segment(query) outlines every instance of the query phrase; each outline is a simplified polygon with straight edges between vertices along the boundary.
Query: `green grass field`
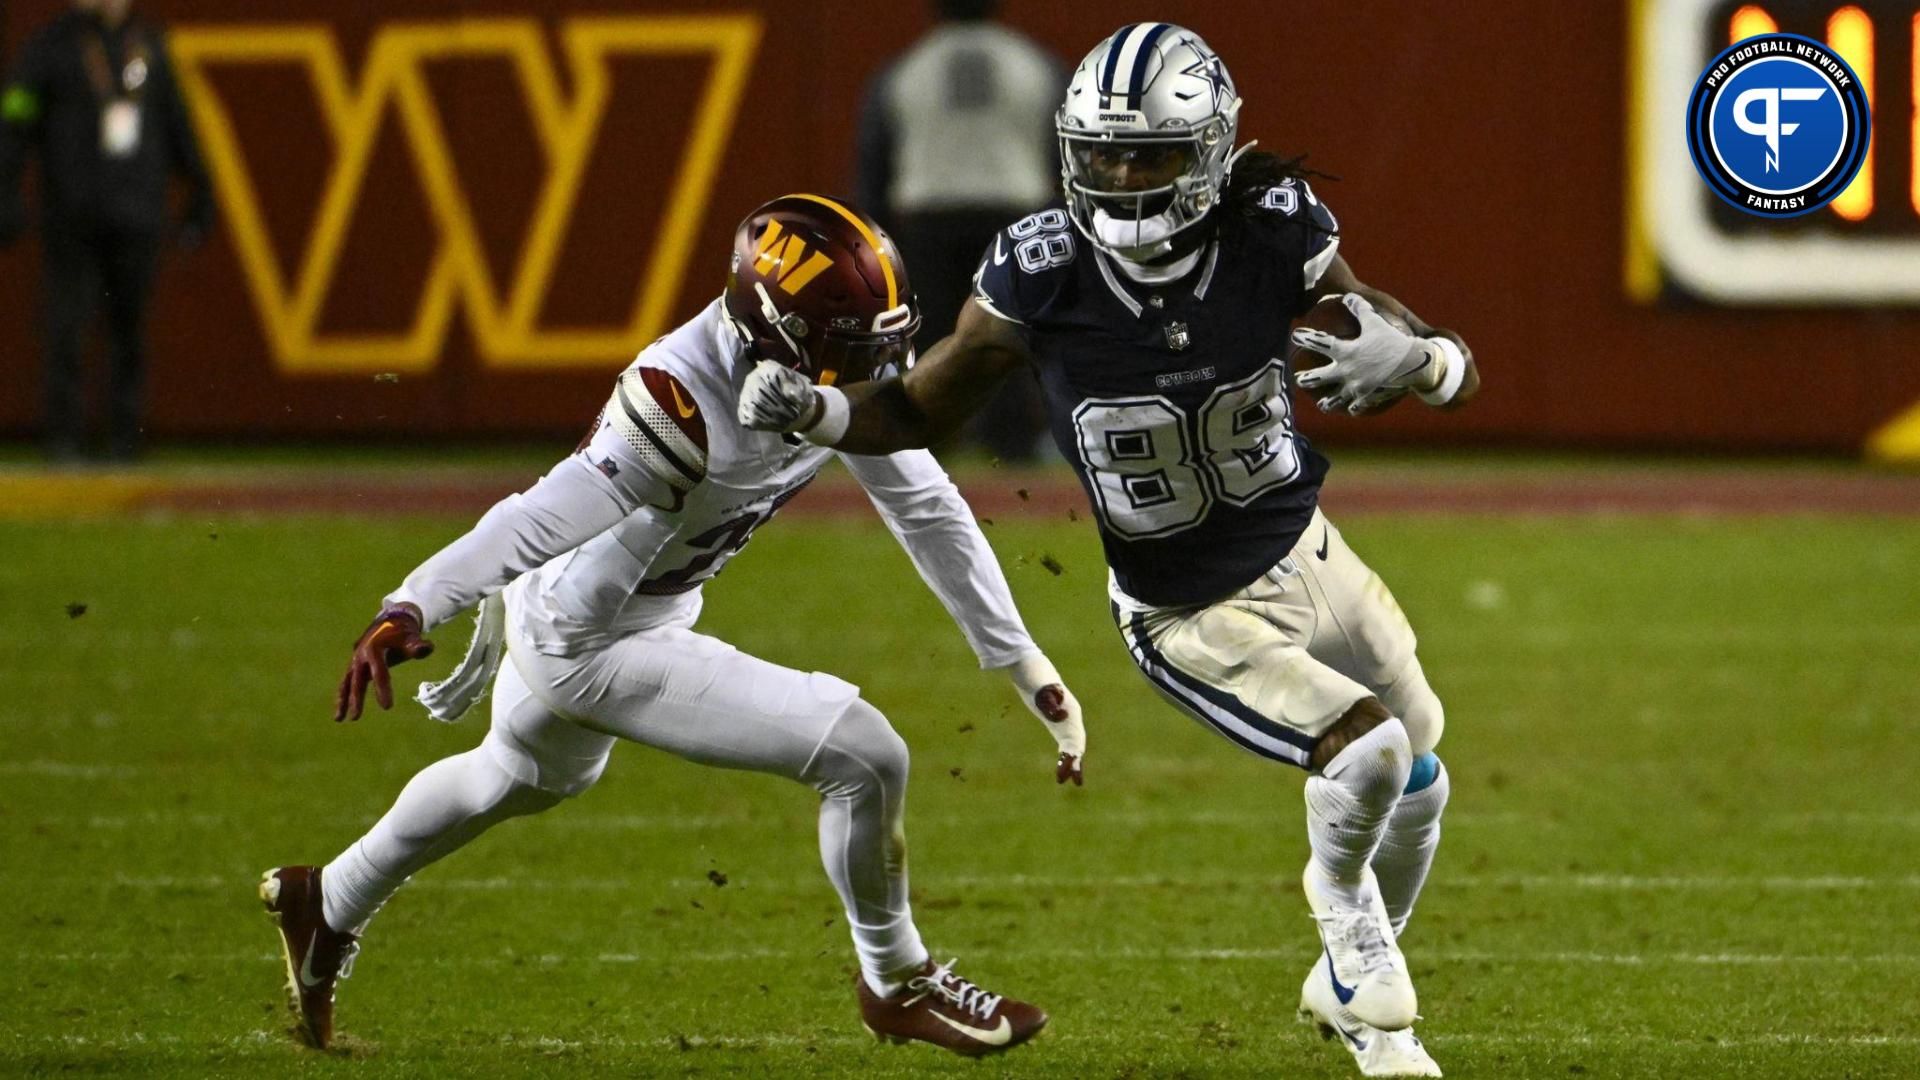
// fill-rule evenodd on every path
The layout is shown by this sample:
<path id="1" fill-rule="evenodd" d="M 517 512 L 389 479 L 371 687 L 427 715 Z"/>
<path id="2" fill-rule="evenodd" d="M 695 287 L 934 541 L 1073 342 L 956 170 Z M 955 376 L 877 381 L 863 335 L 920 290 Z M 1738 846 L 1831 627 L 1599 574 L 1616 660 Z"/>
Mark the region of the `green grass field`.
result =
<path id="1" fill-rule="evenodd" d="M 0 526 L 0 1074 L 452 1076 L 909 1075 L 1350 1077 L 1351 1061 L 1293 1021 L 1298 985 L 1318 946 L 1295 881 L 1305 855 L 1298 774 L 1248 757 L 1169 709 L 1134 672 L 1105 616 L 1098 545 L 1089 526 L 1004 521 L 990 529 L 1030 624 L 1087 705 L 1092 746 L 1085 790 L 1052 785 L 1050 740 L 971 655 L 877 522 L 783 521 L 765 530 L 710 592 L 703 627 L 771 660 L 843 674 L 889 714 L 916 752 L 909 820 L 919 920 L 932 945 L 986 985 L 1045 1003 L 1055 1025 L 1038 1043 L 987 1064 L 868 1042 L 853 1010 L 850 948 L 836 900 L 815 863 L 812 793 L 779 779 L 701 769 L 638 747 L 623 748 L 597 789 L 541 818 L 513 822 L 417 878 L 379 917 L 339 1005 L 344 1051 L 317 1056 L 286 1038 L 277 950 L 252 888 L 266 866 L 328 859 L 377 815 L 417 767 L 478 742 L 485 721 L 439 726 L 409 707 L 343 728 L 326 719 L 345 651 L 383 591 L 464 521 L 228 518 Z M 1405 943 L 1422 994 L 1422 1035 L 1450 1077 L 1912 1077 L 1920 1074 L 1920 798 L 1910 731 L 1920 708 L 1920 523 L 1913 519 L 1471 518 L 1366 516 L 1342 525 L 1410 611 L 1450 721 L 1442 750 L 1456 784 L 1438 867 Z M 445 672 L 465 635 L 455 626 L 438 656 L 400 682 Z"/>

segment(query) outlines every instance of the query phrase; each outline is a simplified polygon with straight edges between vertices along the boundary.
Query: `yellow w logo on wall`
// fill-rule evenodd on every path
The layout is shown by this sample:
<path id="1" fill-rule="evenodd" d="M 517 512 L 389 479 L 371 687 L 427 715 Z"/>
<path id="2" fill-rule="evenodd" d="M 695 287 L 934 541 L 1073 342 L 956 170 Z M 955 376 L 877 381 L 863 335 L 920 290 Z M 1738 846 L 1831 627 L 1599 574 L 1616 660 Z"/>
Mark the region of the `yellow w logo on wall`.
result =
<path id="1" fill-rule="evenodd" d="M 385 25 L 372 41 L 357 89 L 351 86 L 333 30 L 323 25 L 176 27 L 171 47 L 275 362 L 290 374 L 429 370 L 435 365 L 458 300 L 481 358 L 494 367 L 540 367 L 623 361 L 665 329 L 737 110 L 762 25 L 756 16 L 706 16 L 579 17 L 562 20 L 557 32 L 574 94 L 566 99 L 537 19 L 483 18 Z M 628 323 L 620 326 L 561 330 L 537 326 L 610 95 L 609 59 L 616 56 L 712 54 L 713 60 L 660 220 Z M 494 279 L 423 68 L 428 62 L 463 58 L 506 60 L 525 99 L 547 172 L 504 294 Z M 390 104 L 398 114 L 439 240 L 410 329 L 399 333 L 322 332 L 319 326 Z M 305 67 L 335 152 L 303 254 L 289 282 L 268 231 L 257 186 L 228 107 L 211 85 L 208 68 L 228 64 L 277 64 Z"/>

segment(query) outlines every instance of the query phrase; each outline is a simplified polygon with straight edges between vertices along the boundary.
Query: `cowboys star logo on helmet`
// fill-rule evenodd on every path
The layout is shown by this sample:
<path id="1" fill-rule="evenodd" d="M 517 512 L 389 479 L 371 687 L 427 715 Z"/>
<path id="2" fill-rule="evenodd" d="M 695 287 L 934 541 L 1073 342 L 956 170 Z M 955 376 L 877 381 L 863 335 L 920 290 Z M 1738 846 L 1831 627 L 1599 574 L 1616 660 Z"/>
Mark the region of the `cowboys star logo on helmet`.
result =
<path id="1" fill-rule="evenodd" d="M 1078 230 L 1104 252 L 1140 263 L 1177 251 L 1180 235 L 1193 228 L 1220 199 L 1237 152 L 1233 148 L 1241 102 L 1220 58 L 1195 32 L 1167 23 L 1138 23 L 1120 29 L 1091 52 L 1076 69 L 1056 120 L 1069 213 Z"/>

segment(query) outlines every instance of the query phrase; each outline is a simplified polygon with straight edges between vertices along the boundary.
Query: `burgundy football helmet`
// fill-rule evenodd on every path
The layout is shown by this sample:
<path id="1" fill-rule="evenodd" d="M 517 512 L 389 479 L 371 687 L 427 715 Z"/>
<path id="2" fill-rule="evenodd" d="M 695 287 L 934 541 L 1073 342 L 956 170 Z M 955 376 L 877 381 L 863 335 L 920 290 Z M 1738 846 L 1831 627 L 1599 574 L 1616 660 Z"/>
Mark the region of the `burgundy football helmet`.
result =
<path id="1" fill-rule="evenodd" d="M 768 202 L 748 215 L 737 229 L 731 269 L 723 302 L 727 318 L 756 360 L 766 359 L 800 371 L 821 386 L 865 380 L 906 359 L 921 319 L 904 264 L 892 239 L 868 216 L 842 200 L 811 194 L 793 194 Z"/>

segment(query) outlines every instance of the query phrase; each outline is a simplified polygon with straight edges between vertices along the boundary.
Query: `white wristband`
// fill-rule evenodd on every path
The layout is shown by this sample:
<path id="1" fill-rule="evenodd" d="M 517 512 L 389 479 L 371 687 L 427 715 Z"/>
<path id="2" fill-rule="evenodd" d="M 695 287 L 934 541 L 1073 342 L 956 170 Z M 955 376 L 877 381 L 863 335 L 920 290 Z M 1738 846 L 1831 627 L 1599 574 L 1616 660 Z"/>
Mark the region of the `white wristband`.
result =
<path id="1" fill-rule="evenodd" d="M 814 426 L 801 433 L 805 439 L 817 445 L 833 446 L 846 434 L 850 420 L 850 405 L 844 393 L 838 389 L 830 386 L 816 386 L 815 391 L 820 397 L 823 407 L 822 415 Z"/>
<path id="2" fill-rule="evenodd" d="M 1431 406 L 1443 405 L 1451 401 L 1462 386 L 1467 365 L 1466 358 L 1456 343 L 1444 337 L 1434 337 L 1426 339 L 1440 350 L 1444 370 L 1440 382 L 1432 391 L 1416 391 L 1422 401 Z"/>

